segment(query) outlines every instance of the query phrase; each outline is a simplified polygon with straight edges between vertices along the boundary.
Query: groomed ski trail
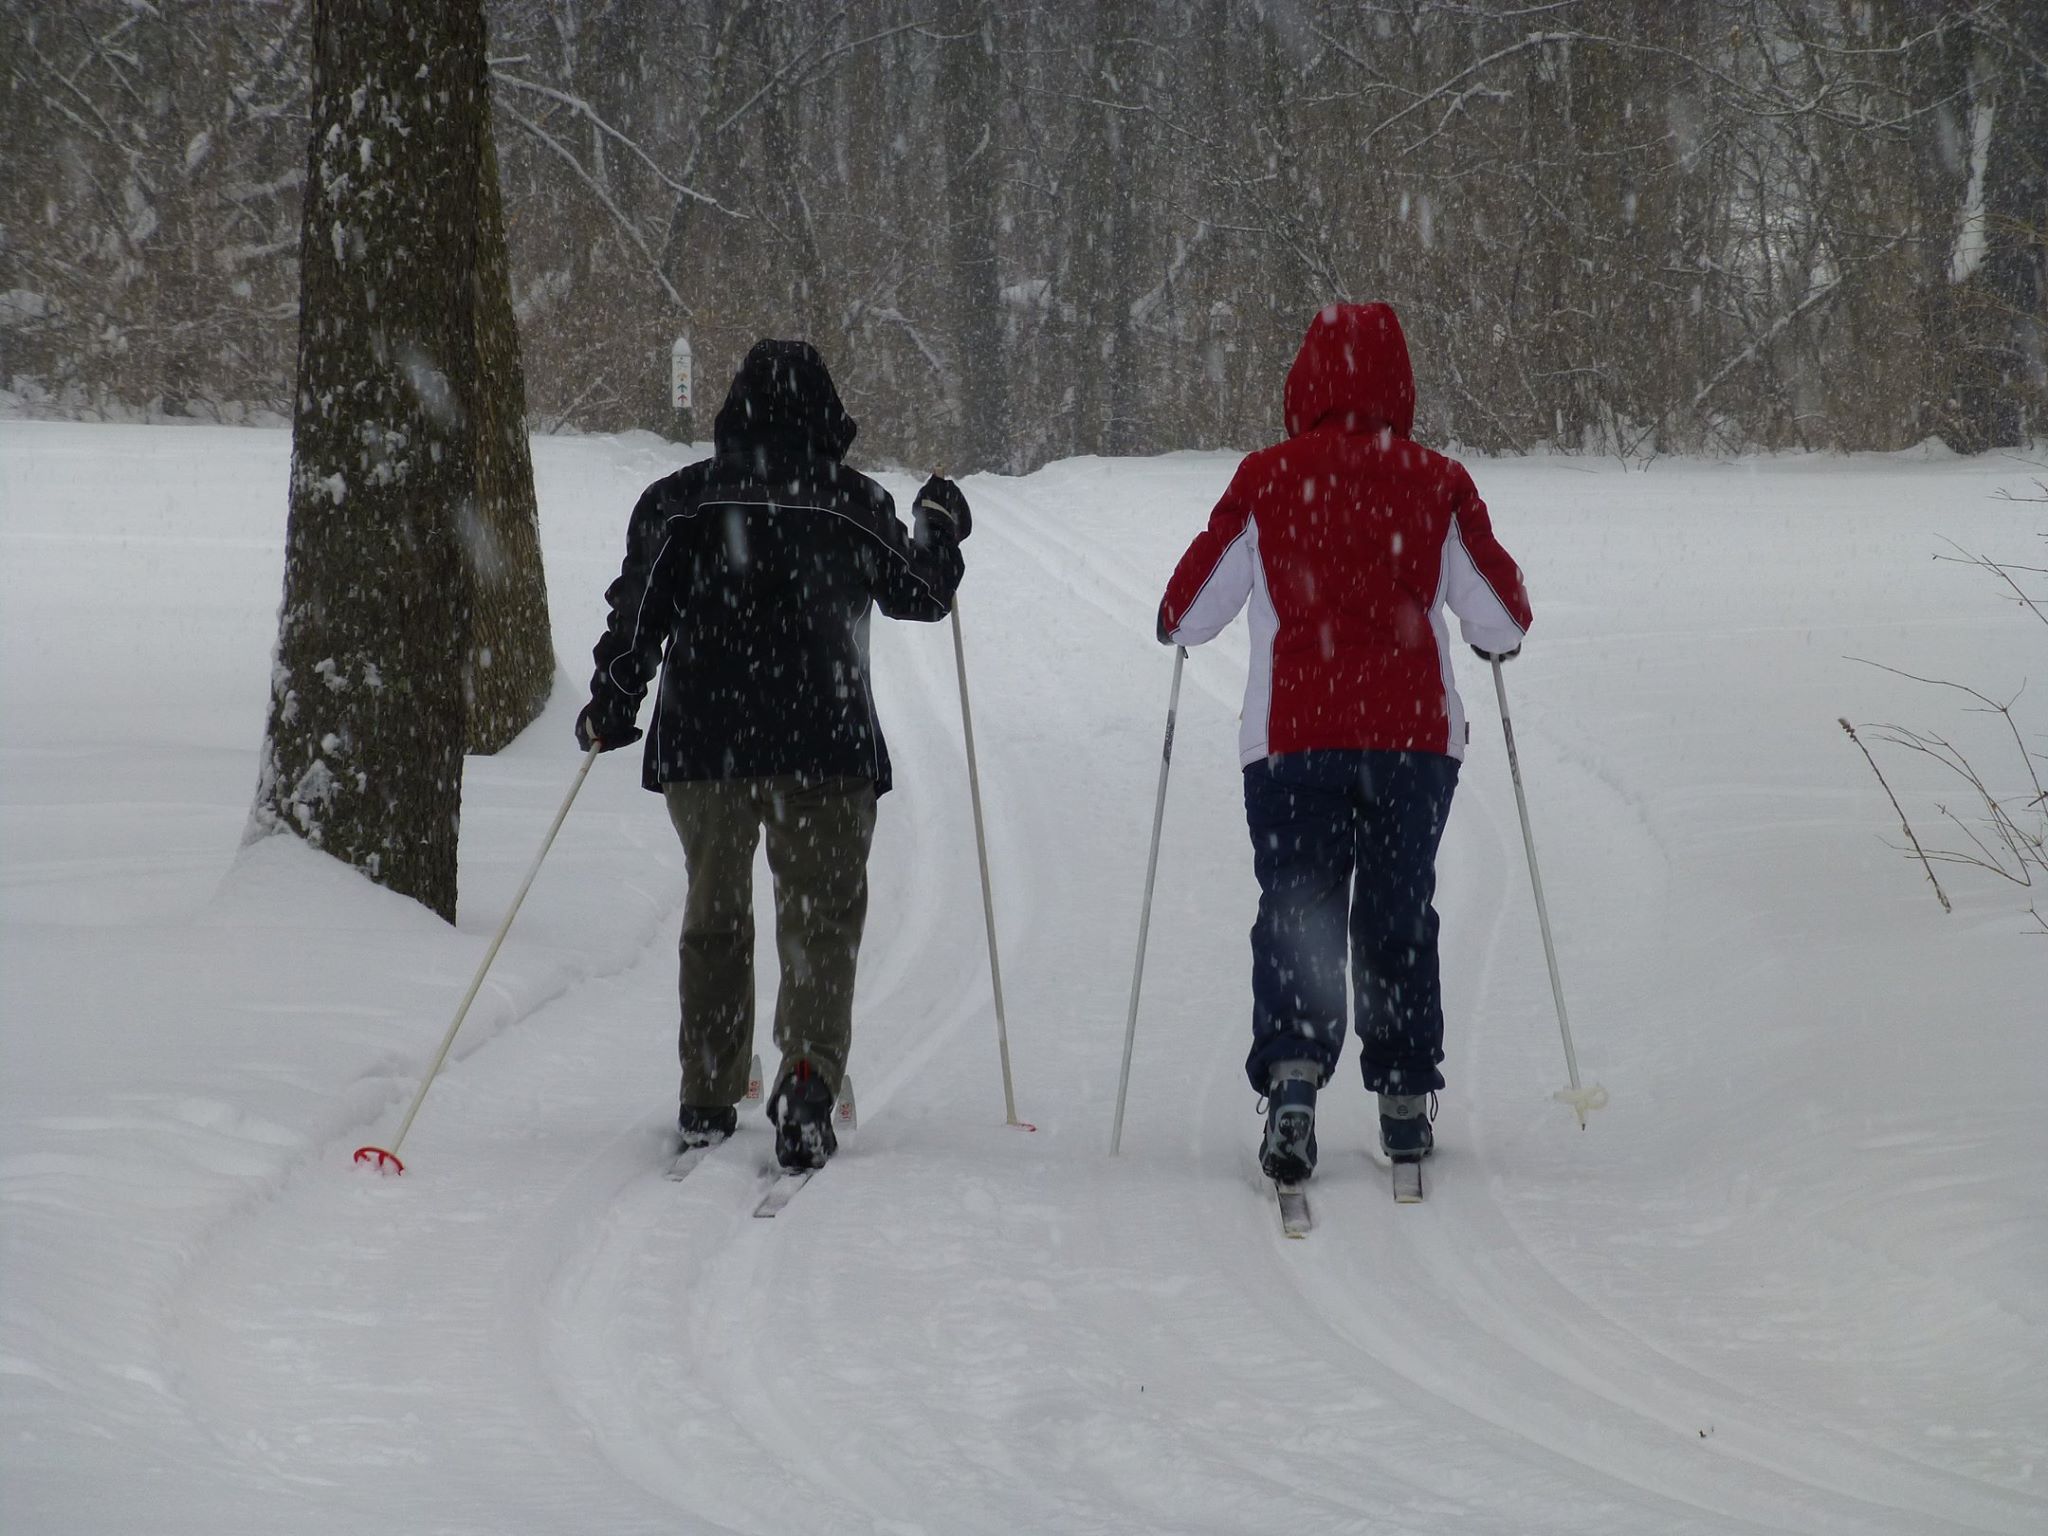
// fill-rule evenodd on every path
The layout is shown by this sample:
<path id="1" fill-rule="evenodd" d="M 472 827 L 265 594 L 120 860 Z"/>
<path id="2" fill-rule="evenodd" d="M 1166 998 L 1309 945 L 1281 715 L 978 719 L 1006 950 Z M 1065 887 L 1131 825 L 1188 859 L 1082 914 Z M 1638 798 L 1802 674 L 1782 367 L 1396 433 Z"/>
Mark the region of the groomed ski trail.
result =
<path id="1" fill-rule="evenodd" d="M 1652 1334 L 1568 1266 L 1575 1226 L 1637 1216 L 1603 1198 L 1604 1127 L 1581 1136 L 1543 1095 L 1558 1075 L 1496 728 L 1468 675 L 1476 737 L 1444 852 L 1445 959 L 1457 1066 L 1425 1207 L 1394 1211 L 1365 1151 L 1371 1124 L 1350 1053 L 1325 1105 L 1313 1241 L 1285 1243 L 1248 1153 L 1257 1125 L 1239 1067 L 1248 1002 L 1241 948 L 1253 901 L 1234 763 L 1242 636 L 1197 654 L 1183 708 L 1124 1158 L 1104 1156 L 1159 717 L 1129 715 L 1122 690 L 1090 691 L 1091 670 L 1157 668 L 1163 711 L 1167 653 L 1150 641 L 1150 599 L 1203 505 L 1114 554 L 1087 545 L 1088 525 L 1000 481 L 970 481 L 978 524 L 964 598 L 1021 1111 L 1037 1137 L 1003 1127 L 949 643 L 941 628 L 877 625 L 877 679 L 901 789 L 885 803 L 856 1031 L 864 1126 L 829 1173 L 773 1224 L 750 1220 L 770 1154 L 758 1116 L 679 1186 L 661 1178 L 673 1076 L 674 910 L 653 913 L 639 959 L 618 974 L 584 979 L 466 1047 L 419 1122 L 403 1181 L 369 1180 L 335 1147 L 213 1235 L 164 1309 L 177 1365 L 168 1388 L 219 1449 L 220 1475 L 302 1491 L 296 1529 L 357 1531 L 455 1489 L 479 1531 L 975 1531 L 1768 1532 L 1927 1533 L 2038 1530 L 2040 1497 L 1936 1467 Z M 1675 912 L 1661 846 L 1615 770 L 1537 717 L 1520 725 L 1538 804 L 1600 820 L 1562 904 L 1607 881 L 1634 894 L 1599 911 L 1612 954 L 1653 954 Z M 1568 950 L 1565 979 L 1613 1003 L 1595 948 Z M 657 801 L 612 797 L 666 839 Z"/>

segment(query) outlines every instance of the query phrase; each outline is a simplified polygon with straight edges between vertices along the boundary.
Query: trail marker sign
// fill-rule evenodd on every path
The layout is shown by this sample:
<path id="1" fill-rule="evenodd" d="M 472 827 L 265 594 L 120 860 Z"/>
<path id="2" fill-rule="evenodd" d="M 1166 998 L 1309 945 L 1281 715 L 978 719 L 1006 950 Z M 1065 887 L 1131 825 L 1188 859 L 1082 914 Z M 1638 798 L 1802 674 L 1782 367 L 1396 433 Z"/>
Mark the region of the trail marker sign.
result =
<path id="1" fill-rule="evenodd" d="M 678 337 L 674 342 L 671 355 L 671 383 L 672 405 L 675 410 L 686 410 L 692 408 L 693 381 L 692 352 L 687 338 Z"/>

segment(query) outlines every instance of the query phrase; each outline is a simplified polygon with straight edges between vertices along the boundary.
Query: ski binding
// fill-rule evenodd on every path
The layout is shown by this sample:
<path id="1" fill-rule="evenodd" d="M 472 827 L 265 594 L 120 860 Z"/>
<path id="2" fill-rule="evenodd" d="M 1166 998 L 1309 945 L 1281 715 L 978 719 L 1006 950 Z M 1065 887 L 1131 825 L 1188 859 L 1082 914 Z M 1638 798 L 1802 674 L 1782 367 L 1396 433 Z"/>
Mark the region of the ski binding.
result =
<path id="1" fill-rule="evenodd" d="M 753 1211 L 756 1218 L 768 1219 L 778 1215 L 819 1170 L 811 1168 L 795 1170 L 778 1170 L 777 1176 Z M 859 1126 L 851 1076 L 842 1079 L 841 1089 L 832 1109 L 832 1120 L 836 1128 L 835 1135 L 851 1135 Z"/>

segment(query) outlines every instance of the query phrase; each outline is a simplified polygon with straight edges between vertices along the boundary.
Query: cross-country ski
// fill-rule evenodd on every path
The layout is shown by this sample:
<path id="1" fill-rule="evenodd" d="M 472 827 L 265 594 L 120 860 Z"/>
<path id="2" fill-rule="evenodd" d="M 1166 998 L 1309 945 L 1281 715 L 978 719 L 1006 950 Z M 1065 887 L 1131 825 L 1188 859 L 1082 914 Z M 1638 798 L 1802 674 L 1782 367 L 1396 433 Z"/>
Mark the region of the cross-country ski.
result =
<path id="1" fill-rule="evenodd" d="M 696 1146 L 682 1149 L 671 1158 L 666 1171 L 666 1177 L 672 1181 L 680 1181 L 688 1177 L 704 1160 L 712 1149 L 707 1146 Z"/>
<path id="2" fill-rule="evenodd" d="M 1282 1232 L 1285 1237 L 1293 1239 L 1305 1238 L 1313 1229 L 1313 1218 L 1306 1191 L 1302 1185 L 1294 1183 L 1275 1183 L 1274 1189 L 1278 1205 Z"/>
<path id="3" fill-rule="evenodd" d="M 753 1214 L 756 1218 L 773 1218 L 779 1215 L 808 1184 L 818 1170 L 804 1169 L 797 1171 L 783 1171 L 776 1176 L 754 1207 Z"/>
<path id="4" fill-rule="evenodd" d="M 1419 1158 L 1405 1158 L 1392 1161 L 1390 1167 L 1392 1195 L 1396 1204 L 1420 1204 L 1425 1198 L 1423 1168 L 1423 1160 Z"/>

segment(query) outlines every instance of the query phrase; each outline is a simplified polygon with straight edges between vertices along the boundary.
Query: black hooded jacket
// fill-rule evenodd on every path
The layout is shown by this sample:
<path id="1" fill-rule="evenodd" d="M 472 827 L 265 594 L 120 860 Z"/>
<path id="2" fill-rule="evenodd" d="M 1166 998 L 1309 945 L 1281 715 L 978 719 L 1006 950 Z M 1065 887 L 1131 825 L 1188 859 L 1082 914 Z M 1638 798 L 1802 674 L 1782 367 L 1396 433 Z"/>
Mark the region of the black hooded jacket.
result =
<path id="1" fill-rule="evenodd" d="M 622 573 L 606 592 L 611 617 L 594 653 L 593 704 L 600 718 L 631 724 L 658 665 L 662 678 L 644 755 L 643 783 L 656 791 L 666 782 L 782 775 L 871 778 L 880 794 L 891 786 L 890 763 L 871 695 L 868 632 L 872 604 L 892 618 L 934 621 L 946 617 L 964 568 L 951 521 L 921 518 L 915 539 L 900 524 L 887 491 L 841 462 L 856 433 L 817 350 L 804 342 L 762 341 L 749 352 L 715 421 L 715 457 L 685 467 L 648 487 L 633 510 Z"/>

